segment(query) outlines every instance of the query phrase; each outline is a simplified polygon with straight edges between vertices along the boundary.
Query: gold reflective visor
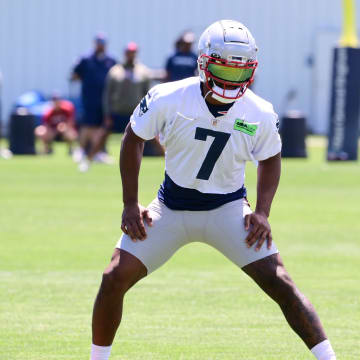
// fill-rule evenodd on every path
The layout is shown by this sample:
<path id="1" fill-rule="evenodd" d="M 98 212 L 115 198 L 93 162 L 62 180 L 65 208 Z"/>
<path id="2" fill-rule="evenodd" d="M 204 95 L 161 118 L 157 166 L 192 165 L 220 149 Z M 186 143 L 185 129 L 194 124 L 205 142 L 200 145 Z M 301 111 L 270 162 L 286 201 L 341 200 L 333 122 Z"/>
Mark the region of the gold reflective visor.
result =
<path id="1" fill-rule="evenodd" d="M 213 76 L 222 80 L 232 82 L 239 83 L 247 81 L 252 77 L 255 67 L 250 68 L 242 67 L 234 67 L 223 65 L 211 63 L 208 66 L 208 70 Z"/>

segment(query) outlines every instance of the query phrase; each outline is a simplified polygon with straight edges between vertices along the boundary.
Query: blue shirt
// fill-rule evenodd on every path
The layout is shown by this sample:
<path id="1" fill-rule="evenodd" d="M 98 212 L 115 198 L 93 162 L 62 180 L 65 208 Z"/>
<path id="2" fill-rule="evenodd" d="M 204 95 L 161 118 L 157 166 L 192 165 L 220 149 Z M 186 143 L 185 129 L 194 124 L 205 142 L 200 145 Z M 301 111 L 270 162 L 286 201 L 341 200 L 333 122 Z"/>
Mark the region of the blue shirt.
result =
<path id="1" fill-rule="evenodd" d="M 191 52 L 187 53 L 181 52 L 177 52 L 168 58 L 166 65 L 166 69 L 168 73 L 169 77 L 169 81 L 175 81 L 194 76 L 197 68 L 197 55 Z"/>
<path id="2" fill-rule="evenodd" d="M 105 85 L 105 80 L 108 72 L 112 66 L 116 64 L 116 60 L 105 54 L 98 56 L 94 52 L 92 55 L 81 58 L 77 65 L 75 66 L 74 71 L 80 78 L 82 82 L 82 98 L 84 109 L 97 109 L 102 108 L 102 98 Z"/>

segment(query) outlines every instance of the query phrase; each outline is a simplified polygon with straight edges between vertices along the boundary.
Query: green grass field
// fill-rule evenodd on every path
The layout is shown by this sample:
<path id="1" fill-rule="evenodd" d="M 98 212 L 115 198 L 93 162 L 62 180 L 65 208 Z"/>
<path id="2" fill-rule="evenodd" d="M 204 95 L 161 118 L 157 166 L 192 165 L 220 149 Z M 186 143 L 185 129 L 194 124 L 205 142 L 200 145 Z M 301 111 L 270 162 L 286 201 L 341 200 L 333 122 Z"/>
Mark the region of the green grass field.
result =
<path id="1" fill-rule="evenodd" d="M 117 166 L 96 165 L 86 174 L 79 173 L 67 154 L 64 144 L 58 144 L 53 156 L 17 157 L 7 161 L 0 159 L 0 360 L 42 360 L 61 359 L 88 360 L 91 340 L 90 328 L 92 307 L 102 274 L 119 236 L 122 206 L 120 177 Z M 278 307 L 259 290 L 241 271 L 213 249 L 197 243 L 181 249 L 166 265 L 138 284 L 126 297 L 123 321 L 114 344 L 111 359 L 155 359 L 241 359 L 288 360 L 313 358 L 301 341 L 288 327 Z M 308 159 L 284 160 L 281 183 L 273 205 L 271 220 L 274 237 L 288 269 L 295 281 L 316 307 L 340 360 L 360 359 L 360 163 L 325 163 L 323 139 L 311 138 Z M 145 204 L 152 200 L 163 177 L 163 159 L 145 158 L 142 165 L 140 199 Z M 247 184 L 250 202 L 255 203 L 255 170 L 252 164 L 247 165 Z M 114 156 L 119 156 L 119 137 L 113 136 L 110 149 Z"/>

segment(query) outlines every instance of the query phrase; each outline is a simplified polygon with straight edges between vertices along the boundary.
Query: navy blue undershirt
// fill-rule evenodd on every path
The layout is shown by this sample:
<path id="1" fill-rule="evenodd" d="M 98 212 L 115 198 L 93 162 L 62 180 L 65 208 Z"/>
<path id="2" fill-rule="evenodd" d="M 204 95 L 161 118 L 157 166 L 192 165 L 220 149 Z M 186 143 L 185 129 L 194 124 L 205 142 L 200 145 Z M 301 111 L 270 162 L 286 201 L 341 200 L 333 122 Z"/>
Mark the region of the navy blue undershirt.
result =
<path id="1" fill-rule="evenodd" d="M 210 104 L 209 102 L 205 101 L 207 106 L 209 110 L 215 118 L 216 117 L 223 116 L 231 107 L 234 104 L 232 103 L 228 104 L 216 105 Z"/>
<path id="2" fill-rule="evenodd" d="M 215 209 L 229 202 L 244 198 L 246 197 L 246 188 L 243 186 L 235 192 L 224 194 L 203 193 L 195 189 L 191 189 L 182 187 L 173 182 L 165 171 L 165 179 L 158 192 L 158 199 L 168 207 L 173 210 L 181 210 L 202 211 Z"/>

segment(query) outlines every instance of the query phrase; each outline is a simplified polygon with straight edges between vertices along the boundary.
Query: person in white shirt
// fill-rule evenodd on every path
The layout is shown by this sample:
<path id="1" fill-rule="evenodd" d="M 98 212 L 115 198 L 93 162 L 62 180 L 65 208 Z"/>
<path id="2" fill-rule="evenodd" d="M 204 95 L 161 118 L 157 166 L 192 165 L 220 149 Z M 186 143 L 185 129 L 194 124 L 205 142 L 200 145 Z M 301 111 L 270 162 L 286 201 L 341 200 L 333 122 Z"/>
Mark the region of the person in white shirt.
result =
<path id="1" fill-rule="evenodd" d="M 271 104 L 257 96 L 248 88 L 252 81 L 257 64 L 257 47 L 249 30 L 239 22 L 224 19 L 209 26 L 199 39 L 199 76 L 155 86 L 142 100 L 135 110 L 125 131 L 120 156 L 120 169 L 122 178 L 124 207 L 121 227 L 124 233 L 116 246 L 111 262 L 105 271 L 93 311 L 93 341 L 90 360 L 106 360 L 110 357 L 111 346 L 122 316 L 122 304 L 124 295 L 136 282 L 161 266 L 182 246 L 194 241 L 201 241 L 215 247 L 245 272 L 279 305 L 289 324 L 319 360 L 335 360 L 335 354 L 312 305 L 297 288 L 287 272 L 272 238 L 271 229 L 268 220 L 271 204 L 279 182 L 281 163 L 281 141 L 278 132 L 278 119 Z M 165 150 L 165 179 L 159 190 L 157 198 L 146 208 L 138 203 L 138 178 L 144 142 L 159 135 Z M 255 210 L 252 212 L 246 199 L 246 190 L 244 186 L 245 161 L 251 161 L 258 164 L 257 199 Z"/>

